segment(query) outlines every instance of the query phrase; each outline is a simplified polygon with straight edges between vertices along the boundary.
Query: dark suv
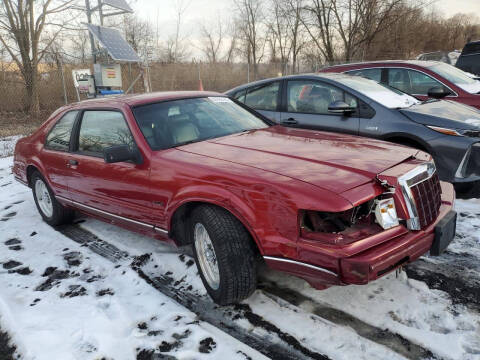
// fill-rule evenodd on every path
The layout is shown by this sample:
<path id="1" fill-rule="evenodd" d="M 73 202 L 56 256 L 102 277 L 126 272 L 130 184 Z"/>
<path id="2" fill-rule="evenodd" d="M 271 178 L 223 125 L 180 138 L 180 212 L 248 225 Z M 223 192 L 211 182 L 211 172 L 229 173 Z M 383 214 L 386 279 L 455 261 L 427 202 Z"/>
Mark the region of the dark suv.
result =
<path id="1" fill-rule="evenodd" d="M 362 77 L 338 73 L 322 73 L 273 78 L 244 85 L 228 91 L 228 95 L 261 113 L 275 122 L 288 126 L 347 133 L 382 139 L 427 151 L 434 157 L 441 179 L 448 182 L 470 184 L 480 179 L 480 112 L 473 108 L 457 102 L 431 99 L 423 102 L 403 92 Z"/>
<path id="2" fill-rule="evenodd" d="M 478 76 L 480 76 L 480 41 L 475 41 L 466 44 L 455 66 L 460 69 Z"/>

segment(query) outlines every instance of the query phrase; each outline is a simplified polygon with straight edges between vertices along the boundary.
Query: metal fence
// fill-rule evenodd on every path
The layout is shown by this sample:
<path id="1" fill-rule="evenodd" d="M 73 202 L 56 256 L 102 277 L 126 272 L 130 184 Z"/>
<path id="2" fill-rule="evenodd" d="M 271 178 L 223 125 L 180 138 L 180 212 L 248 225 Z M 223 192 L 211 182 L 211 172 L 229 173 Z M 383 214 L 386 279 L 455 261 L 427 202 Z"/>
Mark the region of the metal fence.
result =
<path id="1" fill-rule="evenodd" d="M 148 78 L 152 91 L 199 90 L 199 79 L 202 80 L 203 88 L 207 90 L 223 92 L 236 86 L 254 80 L 253 66 L 246 64 L 228 64 L 224 63 L 210 64 L 199 63 L 171 64 L 154 63 L 149 65 Z M 59 66 L 54 65 L 42 67 L 39 77 L 39 91 L 40 105 L 42 112 L 50 112 L 66 103 L 70 103 L 78 101 L 72 78 L 72 70 L 90 67 L 92 65 L 72 65 L 67 64 Z M 0 69 L 0 114 L 7 112 L 25 112 L 27 101 L 27 95 L 23 79 L 19 71 Z M 259 64 L 256 78 L 259 79 L 278 76 L 292 71 L 281 64 Z M 142 70 L 137 64 L 122 64 L 123 90 L 126 91 Z M 133 93 L 141 93 L 145 92 L 144 82 L 140 80 L 136 82 L 131 91 Z M 81 99 L 85 99 L 85 95 L 81 95 Z"/>

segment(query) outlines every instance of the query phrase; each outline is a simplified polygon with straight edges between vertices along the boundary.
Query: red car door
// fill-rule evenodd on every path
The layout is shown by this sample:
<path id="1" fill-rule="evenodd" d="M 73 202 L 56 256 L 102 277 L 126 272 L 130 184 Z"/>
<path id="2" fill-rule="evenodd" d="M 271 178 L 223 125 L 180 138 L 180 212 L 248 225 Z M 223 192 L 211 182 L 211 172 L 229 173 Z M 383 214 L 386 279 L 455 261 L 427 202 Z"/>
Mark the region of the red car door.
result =
<path id="1" fill-rule="evenodd" d="M 132 162 L 106 163 L 103 158 L 103 148 L 115 145 L 129 145 L 132 149 L 137 146 L 122 111 L 100 110 L 85 110 L 82 115 L 78 129 L 78 135 L 75 150 L 71 155 L 69 161 L 71 176 L 69 183 L 69 189 L 72 200 L 76 202 L 79 207 L 89 211 L 93 210 L 103 216 L 110 217 L 114 222 L 119 221 L 128 223 L 149 229 L 146 224 L 155 224 L 152 208 L 149 174 L 150 170 L 148 162 L 144 161 L 141 165 Z"/>
<path id="2" fill-rule="evenodd" d="M 69 194 L 67 185 L 70 174 L 68 167 L 69 154 L 71 134 L 79 111 L 70 111 L 63 115 L 53 126 L 47 135 L 45 143 L 40 156 L 45 168 L 45 175 L 56 195 L 69 198 Z"/>

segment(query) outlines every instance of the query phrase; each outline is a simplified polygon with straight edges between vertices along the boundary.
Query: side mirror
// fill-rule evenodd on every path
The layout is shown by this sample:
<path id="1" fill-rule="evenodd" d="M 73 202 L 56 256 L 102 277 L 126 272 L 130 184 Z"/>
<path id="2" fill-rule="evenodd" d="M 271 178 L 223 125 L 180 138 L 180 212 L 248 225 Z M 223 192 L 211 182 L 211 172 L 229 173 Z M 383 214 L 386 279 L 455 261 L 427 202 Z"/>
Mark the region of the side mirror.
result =
<path id="1" fill-rule="evenodd" d="M 137 164 L 142 164 L 143 160 L 138 150 L 132 151 L 128 145 L 117 145 L 108 147 L 103 150 L 104 158 L 105 163 L 113 163 L 131 161 Z"/>
<path id="2" fill-rule="evenodd" d="M 328 111 L 332 113 L 341 114 L 348 114 L 353 112 L 357 109 L 356 108 L 349 105 L 343 101 L 338 100 L 331 103 L 328 107 Z"/>
<path id="3" fill-rule="evenodd" d="M 443 87 L 437 86 L 429 89 L 427 95 L 428 93 L 428 96 L 436 99 L 440 99 L 446 96 L 451 94 L 452 93 Z"/>

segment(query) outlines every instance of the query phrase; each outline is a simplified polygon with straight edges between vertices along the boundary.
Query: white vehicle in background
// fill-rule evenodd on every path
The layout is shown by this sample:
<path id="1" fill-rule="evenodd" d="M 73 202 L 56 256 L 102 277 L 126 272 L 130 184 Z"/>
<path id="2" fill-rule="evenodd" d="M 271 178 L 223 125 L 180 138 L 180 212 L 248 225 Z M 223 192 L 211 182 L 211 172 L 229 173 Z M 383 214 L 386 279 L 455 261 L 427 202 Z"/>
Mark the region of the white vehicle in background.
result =
<path id="1" fill-rule="evenodd" d="M 417 60 L 432 61 L 430 60 L 444 62 L 448 64 L 455 65 L 461 53 L 460 51 L 456 50 L 449 52 L 443 51 L 439 51 L 427 53 L 420 54 L 416 59 Z"/>

